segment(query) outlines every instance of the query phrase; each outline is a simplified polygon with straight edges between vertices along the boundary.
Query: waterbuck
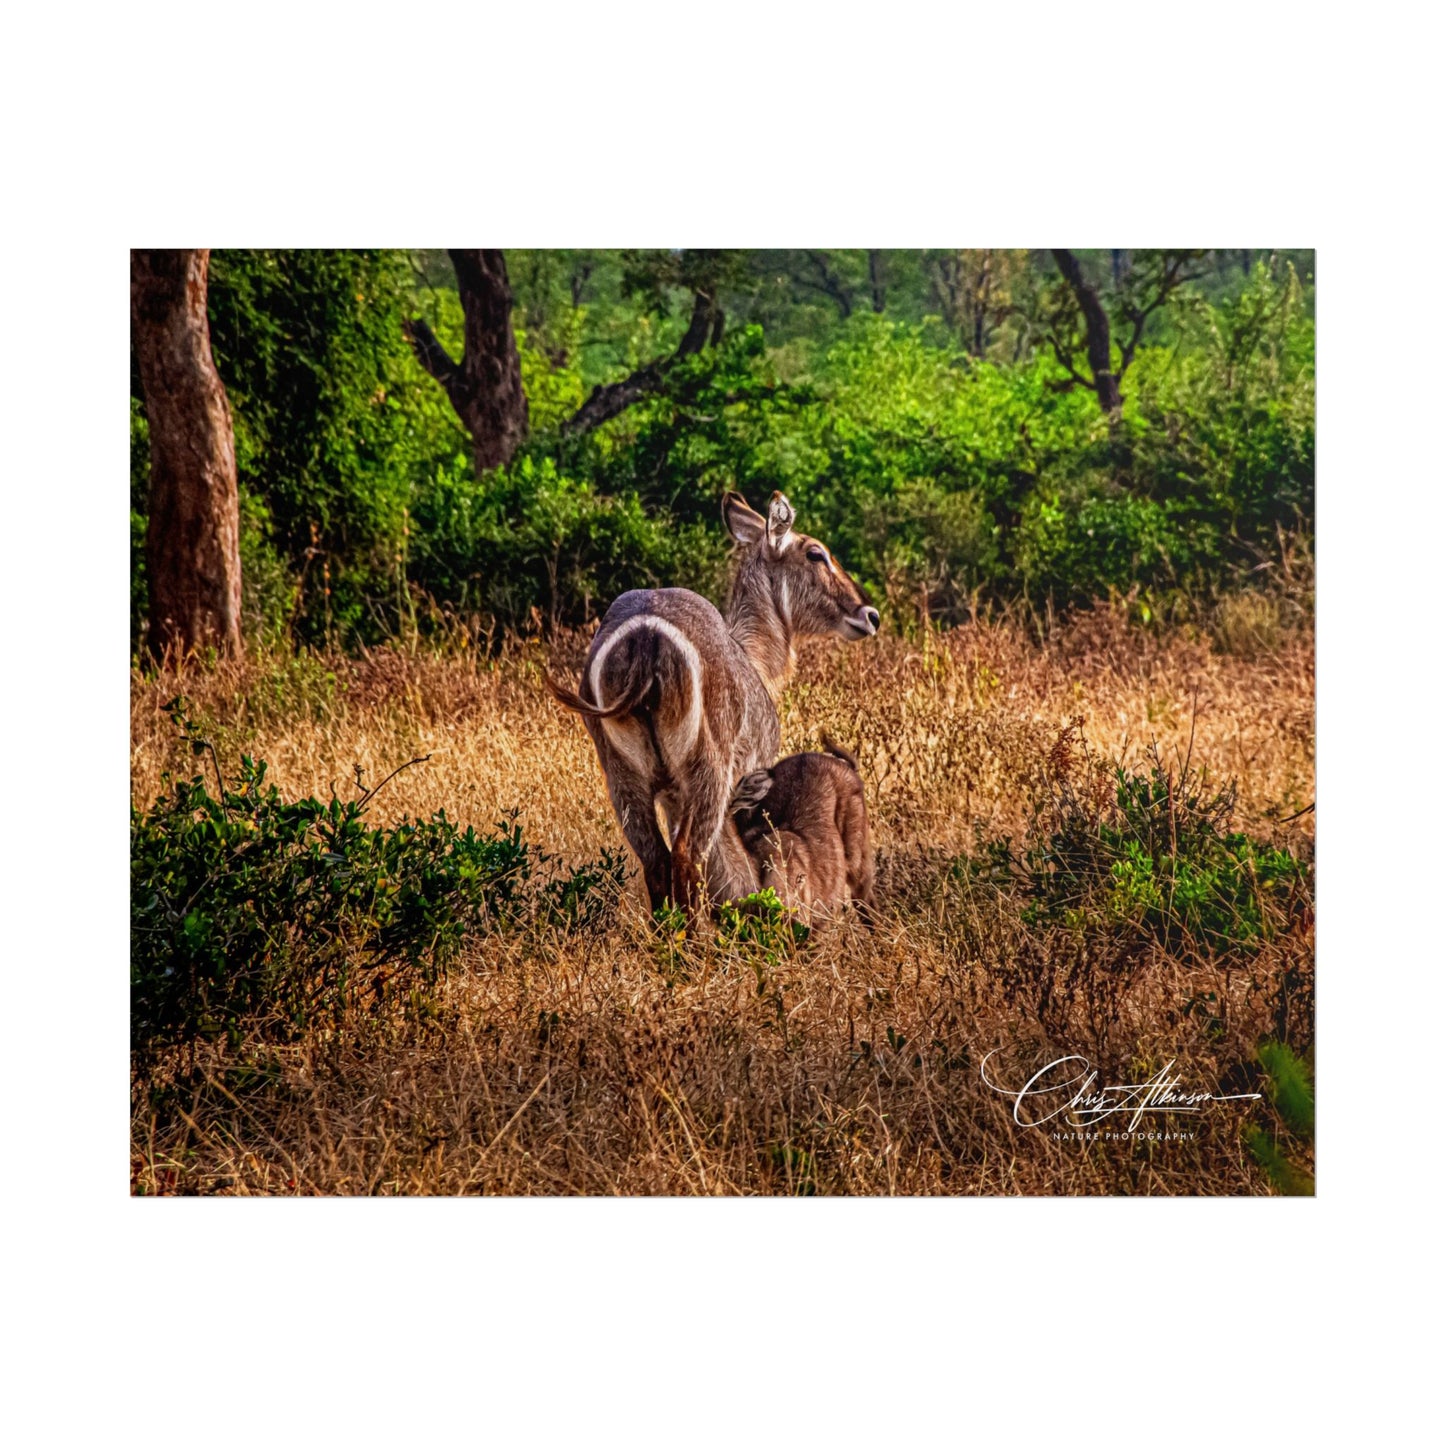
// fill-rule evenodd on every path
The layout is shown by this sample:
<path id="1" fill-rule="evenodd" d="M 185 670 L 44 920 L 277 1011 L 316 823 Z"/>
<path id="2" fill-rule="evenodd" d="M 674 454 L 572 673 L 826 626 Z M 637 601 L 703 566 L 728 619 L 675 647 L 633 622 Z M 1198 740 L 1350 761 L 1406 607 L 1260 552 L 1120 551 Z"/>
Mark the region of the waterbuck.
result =
<path id="1" fill-rule="evenodd" d="M 811 924 L 835 915 L 850 902 L 868 905 L 873 894 L 874 866 L 863 788 L 854 755 L 825 739 L 825 752 L 798 753 L 779 760 L 771 769 L 754 772 L 740 779 L 729 806 L 741 842 L 758 868 L 758 887 L 772 888 L 783 903 L 796 911 L 803 922 Z"/>
<path id="2" fill-rule="evenodd" d="M 580 713 L 593 740 L 620 827 L 641 865 L 652 909 L 671 902 L 695 913 L 704 879 L 713 902 L 752 891 L 755 868 L 727 821 L 727 804 L 739 777 L 773 763 L 781 739 L 775 699 L 794 667 L 796 638 L 834 633 L 852 642 L 875 634 L 880 615 L 823 544 L 793 530 L 794 508 L 780 492 L 773 492 L 766 518 L 753 511 L 739 494 L 730 491 L 723 499 L 723 517 L 740 550 L 725 617 L 709 602 L 688 590 L 673 588 L 629 591 L 611 604 L 590 647 L 576 693 L 547 678 L 547 685 L 564 705 Z M 660 802 L 671 837 L 664 840 L 655 813 Z"/>

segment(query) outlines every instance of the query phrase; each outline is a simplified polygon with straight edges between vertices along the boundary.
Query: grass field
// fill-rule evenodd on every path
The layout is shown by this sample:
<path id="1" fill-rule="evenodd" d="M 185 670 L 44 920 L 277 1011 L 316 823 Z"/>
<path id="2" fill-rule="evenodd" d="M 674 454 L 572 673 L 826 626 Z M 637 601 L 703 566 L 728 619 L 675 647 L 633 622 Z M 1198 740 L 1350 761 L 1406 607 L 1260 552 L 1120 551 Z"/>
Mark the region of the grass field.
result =
<path id="1" fill-rule="evenodd" d="M 1259 1160 L 1259 1132 L 1312 1171 L 1312 1145 L 1287 1136 L 1256 1058 L 1262 1040 L 1284 1038 L 1301 1057 L 1313 1050 L 1313 910 L 1297 895 L 1260 937 L 1226 948 L 1119 913 L 1108 926 L 1029 914 L 1027 889 L 986 866 L 990 842 L 1013 838 L 1017 856 L 1095 759 L 1145 769 L 1151 743 L 1173 772 L 1184 762 L 1238 788 L 1231 826 L 1311 864 L 1314 799 L 1313 635 L 1306 624 L 1226 614 L 1206 633 L 1145 631 L 1102 606 L 1060 627 L 1044 646 L 1002 622 L 855 645 L 811 644 L 781 705 L 785 752 L 816 745 L 825 732 L 859 753 L 879 859 L 878 918 L 871 929 L 850 918 L 803 944 L 754 950 L 657 932 L 635 876 L 605 926 L 572 933 L 531 926 L 469 938 L 430 1018 L 318 1034 L 238 1060 L 219 1047 L 179 1052 L 133 1086 L 132 1188 L 136 1193 L 313 1194 L 1263 1194 L 1277 1187 Z M 144 807 L 162 787 L 162 773 L 194 770 L 162 706 L 183 690 L 228 770 L 244 750 L 264 759 L 287 796 L 346 790 L 358 763 L 372 781 L 422 753 L 371 805 L 379 821 L 444 809 L 481 827 L 515 807 L 528 837 L 552 854 L 579 861 L 622 846 L 588 737 L 542 690 L 541 667 L 576 672 L 585 638 L 557 648 L 518 642 L 493 659 L 387 650 L 364 657 L 266 659 L 192 678 L 133 676 L 133 801 Z M 1014 1071 L 1072 1052 L 1087 1056 L 1105 1081 L 1145 1079 L 1170 1060 L 1202 1089 L 1267 1094 L 1258 1103 L 1210 1107 L 1187 1140 L 1062 1140 L 1015 1124 L 1009 1099 L 983 1086 L 979 1063 L 995 1049 Z"/>

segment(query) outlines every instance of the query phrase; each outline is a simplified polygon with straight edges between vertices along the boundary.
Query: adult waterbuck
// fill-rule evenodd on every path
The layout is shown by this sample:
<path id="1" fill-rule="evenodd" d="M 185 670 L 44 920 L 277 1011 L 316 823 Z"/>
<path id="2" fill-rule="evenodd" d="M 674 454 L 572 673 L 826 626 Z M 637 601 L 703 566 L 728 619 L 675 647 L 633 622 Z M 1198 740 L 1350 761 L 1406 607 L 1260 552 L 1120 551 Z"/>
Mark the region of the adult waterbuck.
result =
<path id="1" fill-rule="evenodd" d="M 727 818 L 727 803 L 739 778 L 773 763 L 781 739 L 775 699 L 795 664 L 794 643 L 800 636 L 836 634 L 852 642 L 875 634 L 880 617 L 858 584 L 840 567 L 823 543 L 793 530 L 794 508 L 780 492 L 773 493 L 766 518 L 753 511 L 739 494 L 730 492 L 723 499 L 723 517 L 740 550 L 725 617 L 707 600 L 685 589 L 634 590 L 622 595 L 609 608 L 588 653 L 576 693 L 546 679 L 557 699 L 581 715 L 596 748 L 616 817 L 641 866 L 652 908 L 671 902 L 695 913 L 704 879 L 713 902 L 754 890 L 757 870 Z M 665 840 L 656 820 L 660 802 L 671 838 Z"/>

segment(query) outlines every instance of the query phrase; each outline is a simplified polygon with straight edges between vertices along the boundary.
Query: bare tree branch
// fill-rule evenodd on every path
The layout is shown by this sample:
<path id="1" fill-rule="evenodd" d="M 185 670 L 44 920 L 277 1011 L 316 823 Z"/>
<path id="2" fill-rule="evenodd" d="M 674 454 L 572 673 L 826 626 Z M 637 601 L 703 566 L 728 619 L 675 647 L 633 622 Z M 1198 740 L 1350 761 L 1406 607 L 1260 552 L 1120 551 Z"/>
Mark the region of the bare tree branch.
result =
<path id="1" fill-rule="evenodd" d="M 1127 342 L 1120 346 L 1121 358 L 1117 374 L 1121 379 L 1131 363 L 1149 317 L 1166 303 L 1175 291 L 1186 282 L 1199 278 L 1202 272 L 1185 270 L 1189 258 L 1183 255 L 1165 256 L 1162 272 L 1151 299 L 1143 306 L 1128 304 L 1123 308 L 1123 316 L 1131 325 L 1131 333 Z"/>
<path id="2" fill-rule="evenodd" d="M 1084 376 L 1076 370 L 1056 335 L 1050 334 L 1048 340 L 1056 358 L 1069 375 L 1072 384 L 1077 384 L 1091 390 L 1095 390 L 1095 384 L 1093 380 Z"/>
<path id="3" fill-rule="evenodd" d="M 620 381 L 597 386 L 576 413 L 563 424 L 562 433 L 568 436 L 582 435 L 616 416 L 641 399 L 660 390 L 670 374 L 683 360 L 702 351 L 709 342 L 715 346 L 721 338 L 725 317 L 714 297 L 696 290 L 692 314 L 687 329 L 673 355 L 647 363 Z"/>
<path id="4" fill-rule="evenodd" d="M 868 255 L 869 280 L 871 292 L 872 309 L 877 314 L 881 314 L 885 311 L 886 297 L 886 281 L 885 266 L 882 250 L 870 249 Z"/>
<path id="5" fill-rule="evenodd" d="M 445 388 L 450 396 L 458 374 L 458 367 L 424 319 L 418 317 L 403 321 L 403 330 L 419 362 L 427 372 Z"/>
<path id="6" fill-rule="evenodd" d="M 816 274 L 817 279 L 813 280 L 806 276 L 800 276 L 796 279 L 804 286 L 828 296 L 839 309 L 841 319 L 846 320 L 850 318 L 853 308 L 853 299 L 839 276 L 830 267 L 826 256 L 818 250 L 805 250 L 803 253 Z"/>

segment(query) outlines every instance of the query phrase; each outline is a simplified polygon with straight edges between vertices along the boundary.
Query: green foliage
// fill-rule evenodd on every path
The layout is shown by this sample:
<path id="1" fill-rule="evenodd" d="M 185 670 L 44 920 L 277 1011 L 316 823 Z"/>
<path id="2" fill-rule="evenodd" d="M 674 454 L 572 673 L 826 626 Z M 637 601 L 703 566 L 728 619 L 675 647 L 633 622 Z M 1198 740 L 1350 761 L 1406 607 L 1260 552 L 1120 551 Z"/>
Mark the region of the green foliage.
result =
<path id="1" fill-rule="evenodd" d="M 1275 1141 L 1261 1129 L 1251 1129 L 1246 1137 L 1251 1154 L 1264 1170 L 1270 1181 L 1280 1193 L 1289 1196 L 1313 1196 L 1316 1190 L 1313 1177 L 1290 1160 Z"/>
<path id="2" fill-rule="evenodd" d="M 723 904 L 719 910 L 716 943 L 720 949 L 736 951 L 770 967 L 775 966 L 804 943 L 810 930 L 798 921 L 771 887 Z"/>
<path id="3" fill-rule="evenodd" d="M 178 783 L 147 810 L 133 810 L 131 830 L 131 998 L 133 1047 L 138 1051 L 199 1038 L 292 1038 L 314 1024 L 339 1025 L 363 1008 L 376 1013 L 397 1005 L 416 1015 L 435 1009 L 435 987 L 469 931 L 509 927 L 534 910 L 548 925 L 574 929 L 594 926 L 614 906 L 622 888 L 623 862 L 615 854 L 529 889 L 538 869 L 552 861 L 526 841 L 514 814 L 486 833 L 461 828 L 441 812 L 389 828 L 368 826 L 365 812 L 380 788 L 365 788 L 358 769 L 358 797 L 285 801 L 266 779 L 266 765 L 243 755 L 235 787 L 223 786 L 215 751 L 176 699 L 169 708 L 198 758 L 209 756 L 217 774 L 215 795 L 201 775 Z"/>
<path id="4" fill-rule="evenodd" d="M 254 490 L 242 489 L 239 496 L 239 546 L 242 580 L 242 628 L 248 642 L 269 649 L 290 633 L 302 602 L 304 585 L 275 544 L 271 513 L 265 501 Z"/>
<path id="5" fill-rule="evenodd" d="M 1307 1061 L 1281 1041 L 1269 1040 L 1259 1046 L 1258 1055 L 1265 1074 L 1265 1088 L 1269 1098 L 1285 1127 L 1284 1133 L 1277 1131 L 1272 1135 L 1261 1128 L 1252 1128 L 1245 1134 L 1248 1147 L 1275 1187 L 1283 1194 L 1313 1196 L 1316 1184 L 1311 1173 L 1290 1155 L 1302 1147 L 1312 1147 L 1314 1138 L 1315 1110 L 1312 1072 Z"/>
<path id="6" fill-rule="evenodd" d="M 585 399 L 585 390 L 581 367 L 581 340 L 586 312 L 579 310 L 567 314 L 562 330 L 549 347 L 545 338 L 532 336 L 520 327 L 516 332 L 521 375 L 532 429 L 542 433 L 554 432 L 579 409 Z"/>
<path id="7" fill-rule="evenodd" d="M 1307 1063 L 1292 1051 L 1287 1044 L 1277 1041 L 1266 1041 L 1259 1046 L 1259 1059 L 1266 1072 L 1268 1089 L 1271 1099 L 1290 1131 L 1301 1139 L 1311 1140 L 1314 1134 L 1315 1120 L 1314 1086 Z"/>
<path id="8" fill-rule="evenodd" d="M 212 342 L 235 418 L 242 501 L 243 603 L 248 634 L 350 643 L 409 632 L 442 611 L 508 624 L 584 622 L 626 588 L 664 583 L 721 595 L 726 544 L 716 513 L 723 491 L 788 492 L 806 529 L 823 537 L 899 622 L 917 613 L 958 623 L 981 607 L 1021 599 L 1040 610 L 1133 593 L 1141 620 L 1188 608 L 1190 599 L 1256 585 L 1279 555 L 1282 534 L 1310 539 L 1314 502 L 1314 326 L 1310 292 L 1290 264 L 1218 253 L 1202 278 L 1153 315 L 1126 377 L 1124 414 L 1115 428 L 1039 342 L 1057 277 L 1045 252 L 993 255 L 987 303 L 973 295 L 982 253 L 885 253 L 886 314 L 874 315 L 867 252 L 513 251 L 508 258 L 532 439 L 510 466 L 478 478 L 469 443 L 441 388 L 420 369 L 403 335 L 403 318 L 423 313 L 454 356 L 462 351 L 462 311 L 444 253 L 219 250 L 212 258 Z M 669 369 L 664 387 L 582 438 L 562 430 L 592 387 L 670 353 L 687 322 L 694 285 L 719 291 L 730 323 L 721 342 Z M 146 442 L 144 415 L 132 404 L 133 636 L 143 627 Z M 1143 253 L 1118 283 L 1121 305 L 1149 279 Z M 1100 274 L 1109 256 L 1080 254 Z"/>
<path id="9" fill-rule="evenodd" d="M 626 876 L 626 855 L 622 852 L 604 848 L 597 861 L 576 866 L 562 876 L 549 879 L 543 886 L 541 897 L 541 917 L 548 926 L 571 932 L 591 931 L 611 921 L 624 891 Z"/>
<path id="10" fill-rule="evenodd" d="M 670 987 L 677 978 L 692 975 L 706 958 L 734 962 L 750 968 L 757 978 L 757 996 L 770 998 L 775 1008 L 780 1002 L 772 972 L 806 942 L 810 932 L 778 898 L 771 888 L 723 903 L 716 912 L 716 930 L 705 936 L 690 931 L 685 911 L 669 904 L 654 910 L 651 949 L 659 972 Z"/>
<path id="11" fill-rule="evenodd" d="M 263 631 L 294 622 L 304 639 L 374 637 L 396 616 L 398 595 L 405 592 L 407 517 L 414 482 L 440 458 L 465 453 L 468 442 L 442 392 L 418 368 L 401 329 L 413 282 L 405 251 L 223 251 L 212 254 L 209 305 L 213 349 L 234 417 L 239 485 L 257 503 L 246 510 L 254 559 L 263 543 L 294 575 L 294 609 L 287 589 L 253 592 Z"/>
<path id="12" fill-rule="evenodd" d="M 1171 597 L 1228 584 L 1273 553 L 1277 529 L 1307 530 L 1313 503 L 1313 331 L 1295 287 L 1293 303 L 1274 298 L 1267 333 L 1248 346 L 1208 307 L 1190 313 L 1191 356 L 1141 350 L 1120 437 L 1114 437 L 1089 392 L 1060 390 L 1058 366 L 1043 356 L 1011 365 L 980 361 L 930 338 L 928 330 L 859 314 L 840 329 L 838 341 L 785 382 L 756 327 L 675 371 L 664 394 L 636 407 L 574 453 L 568 464 L 575 474 L 595 476 L 600 492 L 629 494 L 711 526 L 717 501 L 729 487 L 760 497 L 776 486 L 788 492 L 804 519 L 897 612 L 923 605 L 940 621 L 962 621 L 979 601 L 1022 596 L 1060 606 L 1138 587 L 1160 612 Z M 1257 287 L 1288 292 L 1261 274 Z"/>
<path id="13" fill-rule="evenodd" d="M 1147 772 L 1110 771 L 1087 754 L 1076 723 L 1064 730 L 1049 759 L 1047 799 L 1036 816 L 1033 842 L 1019 856 L 1008 842 L 993 845 L 988 865 L 1023 884 L 1028 900 L 1024 915 L 1028 922 L 1136 937 L 1174 948 L 1191 945 L 1217 955 L 1250 950 L 1285 927 L 1309 905 L 1310 878 L 1306 866 L 1288 852 L 1229 828 L 1235 802 L 1233 787 L 1215 788 L 1187 764 L 1176 773 L 1154 753 Z"/>
<path id="14" fill-rule="evenodd" d="M 686 585 L 716 593 L 724 557 L 721 528 L 673 524 L 667 513 L 645 508 L 635 494 L 607 495 L 590 482 L 563 473 L 552 458 L 526 455 L 480 482 L 464 459 L 437 470 L 416 501 L 412 579 L 437 601 L 464 614 L 487 614 L 513 626 L 525 621 L 535 607 L 552 625 L 600 614 L 617 594 L 635 587 Z"/>

